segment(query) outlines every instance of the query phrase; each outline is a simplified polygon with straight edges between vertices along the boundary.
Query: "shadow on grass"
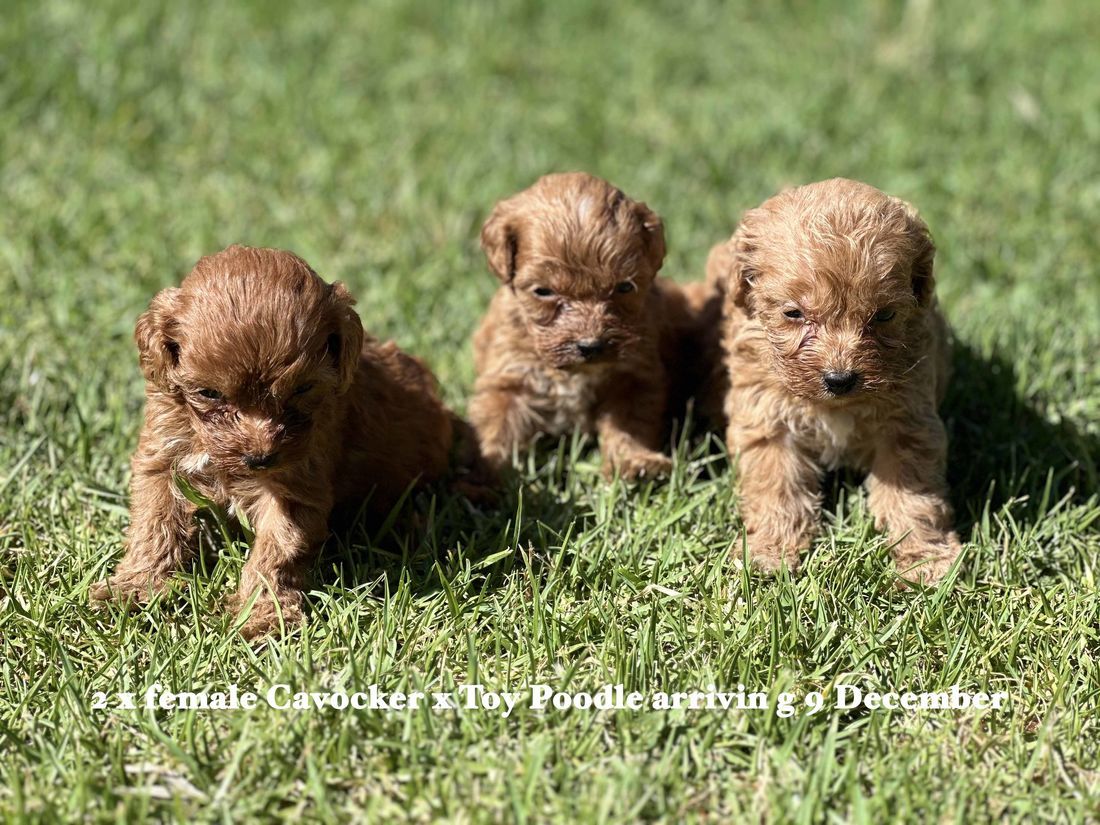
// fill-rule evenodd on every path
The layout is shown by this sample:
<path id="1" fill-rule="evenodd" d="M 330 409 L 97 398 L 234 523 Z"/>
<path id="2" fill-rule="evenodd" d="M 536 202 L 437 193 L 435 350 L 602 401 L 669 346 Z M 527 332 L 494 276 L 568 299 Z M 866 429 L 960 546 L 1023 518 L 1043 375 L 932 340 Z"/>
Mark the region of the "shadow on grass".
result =
<path id="1" fill-rule="evenodd" d="M 582 438 L 543 441 L 523 469 L 509 475 L 496 506 L 476 506 L 442 486 L 415 494 L 383 529 L 361 520 L 337 530 L 326 544 L 316 571 L 317 583 L 351 588 L 369 584 L 373 593 L 393 592 L 404 579 L 413 595 L 424 596 L 459 585 L 467 592 L 497 588 L 518 568 L 537 568 L 561 549 L 569 534 L 585 530 L 593 516 L 581 498 L 592 474 L 572 472 L 577 461 L 592 460 L 592 443 Z M 1098 494 L 1100 440 L 1067 421 L 1053 422 L 1041 414 L 1045 399 L 1020 396 L 1015 368 L 1000 356 L 985 357 L 963 342 L 956 342 L 953 356 L 954 374 L 941 411 L 949 436 L 948 480 L 959 533 L 964 536 L 986 515 L 1012 502 L 1014 518 L 1025 527 L 1037 523 L 1063 498 L 1078 504 Z M 827 509 L 835 506 L 845 488 L 858 484 L 863 478 L 846 469 L 827 475 L 824 489 Z"/>
<path id="2" fill-rule="evenodd" d="M 444 484 L 416 493 L 382 525 L 361 516 L 339 523 L 322 550 L 315 583 L 351 588 L 367 584 L 376 596 L 393 591 L 405 580 L 414 596 L 427 596 L 460 583 L 467 591 L 497 588 L 517 568 L 542 566 L 540 561 L 559 551 L 569 535 L 585 529 L 591 514 L 579 501 L 580 483 L 568 473 L 571 465 L 587 449 L 583 439 L 561 439 L 541 444 L 524 469 L 507 472 L 496 502 L 476 505 Z"/>
<path id="3" fill-rule="evenodd" d="M 949 440 L 948 480 L 960 532 L 966 533 L 988 510 L 994 511 L 1013 501 L 1015 518 L 1030 526 L 1064 497 L 1078 504 L 1097 494 L 1100 462 L 1100 439 L 1065 420 L 1056 423 L 1040 414 L 1045 401 L 1042 397 L 1028 398 L 1019 394 L 1017 375 L 1013 365 L 999 356 L 986 357 L 963 342 L 955 342 L 953 360 L 954 370 L 948 392 L 940 411 L 947 428 Z"/>

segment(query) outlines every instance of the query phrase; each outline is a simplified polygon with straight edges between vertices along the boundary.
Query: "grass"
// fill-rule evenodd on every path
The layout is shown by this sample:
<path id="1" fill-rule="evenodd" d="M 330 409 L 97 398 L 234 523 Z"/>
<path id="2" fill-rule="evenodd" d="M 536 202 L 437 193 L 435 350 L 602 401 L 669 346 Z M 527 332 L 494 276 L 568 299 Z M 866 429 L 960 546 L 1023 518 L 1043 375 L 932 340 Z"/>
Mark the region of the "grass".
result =
<path id="1" fill-rule="evenodd" d="M 454 821 L 1081 821 L 1100 817 L 1100 554 L 1100 235 L 1100 7 L 1093 3 L 785 2 L 781 4 L 389 1 L 362 4 L 6 3 L 0 49 L 0 811 L 10 820 L 444 819 Z M 430 360 L 451 404 L 463 409 L 473 374 L 468 338 L 494 286 L 475 243 L 490 205 L 550 169 L 601 173 L 662 213 L 669 231 L 668 276 L 698 278 L 709 245 L 730 232 L 740 213 L 785 184 L 841 175 L 862 178 L 919 205 L 939 241 L 939 293 L 958 337 L 955 384 L 943 411 L 952 437 L 952 489 L 967 550 L 956 578 L 936 591 L 894 590 L 885 542 L 873 531 L 856 478 L 833 481 L 823 533 L 798 579 L 755 580 L 724 553 L 741 532 L 730 463 L 705 443 L 681 443 L 672 482 L 633 490 L 600 482 L 591 444 L 566 440 L 528 463 L 522 485 L 499 512 L 480 512 L 444 495 L 417 501 L 428 537 L 341 535 L 326 546 L 304 630 L 253 651 L 216 608 L 238 577 L 246 547 L 220 537 L 173 597 L 135 614 L 90 608 L 86 589 L 118 559 L 143 394 L 130 331 L 155 290 L 179 280 L 199 255 L 237 241 L 292 248 L 357 294 L 366 326 Z M 1003 712 L 832 710 L 780 719 L 771 713 L 697 711 L 453 713 L 95 710 L 94 692 L 142 691 L 154 682 L 180 689 L 258 689 L 283 681 L 303 690 L 445 690 L 475 682 L 504 691 L 539 682 L 578 692 L 610 683 L 645 692 L 715 686 L 804 693 L 848 682 L 878 689 L 1009 691 Z"/>

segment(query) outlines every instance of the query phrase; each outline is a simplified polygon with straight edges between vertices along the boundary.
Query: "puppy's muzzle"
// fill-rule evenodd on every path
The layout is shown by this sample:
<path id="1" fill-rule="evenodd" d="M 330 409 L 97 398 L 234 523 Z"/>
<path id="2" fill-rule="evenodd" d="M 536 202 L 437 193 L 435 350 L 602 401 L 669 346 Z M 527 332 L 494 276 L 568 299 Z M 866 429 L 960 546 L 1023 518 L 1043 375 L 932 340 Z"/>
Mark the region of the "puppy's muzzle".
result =
<path id="1" fill-rule="evenodd" d="M 849 371 L 834 371 L 826 372 L 823 376 L 823 382 L 828 392 L 834 396 L 840 396 L 848 394 L 855 389 L 859 382 L 860 378 L 859 372 Z"/>

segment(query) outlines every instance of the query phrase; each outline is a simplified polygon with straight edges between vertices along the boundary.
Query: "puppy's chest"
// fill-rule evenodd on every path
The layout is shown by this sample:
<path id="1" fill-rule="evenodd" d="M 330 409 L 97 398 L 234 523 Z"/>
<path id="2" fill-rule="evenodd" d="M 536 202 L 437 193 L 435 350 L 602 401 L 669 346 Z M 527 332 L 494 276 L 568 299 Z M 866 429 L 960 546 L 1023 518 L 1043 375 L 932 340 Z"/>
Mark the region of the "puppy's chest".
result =
<path id="1" fill-rule="evenodd" d="M 829 469 L 834 469 L 844 466 L 865 467 L 872 452 L 872 423 L 859 414 L 844 410 L 816 410 L 804 417 L 799 433 L 800 439 L 809 450 L 815 454 L 820 464 Z"/>
<path id="2" fill-rule="evenodd" d="M 179 459 L 174 466 L 174 472 L 177 491 L 177 495 L 184 495 L 182 490 L 178 490 L 178 480 L 181 479 L 196 492 L 226 510 L 231 517 L 237 517 L 240 512 L 249 510 L 255 499 L 255 490 L 233 490 L 224 480 L 211 470 L 209 454 L 200 452 L 192 452 Z"/>
<path id="3" fill-rule="evenodd" d="M 224 483 L 212 469 L 210 455 L 196 450 L 181 457 L 174 464 L 172 470 L 177 486 L 181 480 L 201 495 L 220 505 L 227 505 L 230 499 L 229 493 Z"/>
<path id="4" fill-rule="evenodd" d="M 528 405 L 533 414 L 538 417 L 542 429 L 552 435 L 567 434 L 575 429 L 590 430 L 594 427 L 594 414 L 600 377 L 598 373 L 580 373 L 550 372 L 543 370 L 532 370 L 526 377 L 526 383 L 530 390 Z"/>

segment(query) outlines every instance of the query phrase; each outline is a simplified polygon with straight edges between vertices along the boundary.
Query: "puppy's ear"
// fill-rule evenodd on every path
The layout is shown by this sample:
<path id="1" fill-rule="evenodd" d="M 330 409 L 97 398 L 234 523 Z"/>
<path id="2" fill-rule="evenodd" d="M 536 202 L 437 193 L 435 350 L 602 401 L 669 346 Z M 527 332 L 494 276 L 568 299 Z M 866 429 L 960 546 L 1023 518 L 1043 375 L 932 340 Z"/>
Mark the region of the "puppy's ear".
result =
<path id="1" fill-rule="evenodd" d="M 341 283 L 337 282 L 331 285 L 330 300 L 336 323 L 336 328 L 328 337 L 326 344 L 328 356 L 333 360 L 339 376 L 338 393 L 342 394 L 348 391 L 353 383 L 360 359 L 364 336 L 361 320 L 353 307 L 355 300 Z"/>
<path id="2" fill-rule="evenodd" d="M 928 227 L 912 206 L 904 204 L 907 216 L 909 234 L 913 244 L 913 256 L 911 268 L 912 289 L 919 305 L 923 307 L 929 306 L 933 299 L 935 286 L 934 271 L 934 260 L 936 249 Z"/>
<path id="3" fill-rule="evenodd" d="M 510 284 L 515 277 L 516 259 L 519 243 L 519 232 L 516 220 L 516 210 L 511 198 L 498 203 L 481 229 L 480 242 L 491 270 L 504 284 Z"/>
<path id="4" fill-rule="evenodd" d="M 175 338 L 176 314 L 180 292 L 179 288 L 166 288 L 155 295 L 148 308 L 139 318 L 135 327 L 134 338 L 138 348 L 140 366 L 147 381 L 162 390 L 167 391 L 170 386 L 170 375 L 179 361 L 179 346 Z"/>
<path id="5" fill-rule="evenodd" d="M 743 309 L 751 316 L 753 312 L 752 290 L 758 275 L 754 262 L 758 244 L 760 216 L 757 210 L 750 210 L 743 217 L 736 231 L 726 246 L 725 254 L 719 257 L 718 264 L 723 260 L 728 261 L 724 292 L 731 297 L 734 305 Z"/>
<path id="6" fill-rule="evenodd" d="M 639 202 L 634 204 L 634 211 L 642 226 L 643 232 L 643 241 L 646 259 L 656 273 L 661 267 L 666 254 L 666 244 L 663 223 L 660 217 L 644 203 Z"/>

